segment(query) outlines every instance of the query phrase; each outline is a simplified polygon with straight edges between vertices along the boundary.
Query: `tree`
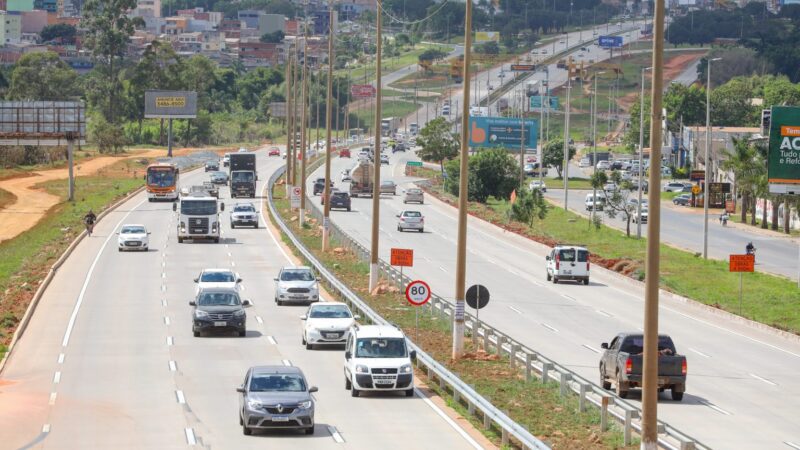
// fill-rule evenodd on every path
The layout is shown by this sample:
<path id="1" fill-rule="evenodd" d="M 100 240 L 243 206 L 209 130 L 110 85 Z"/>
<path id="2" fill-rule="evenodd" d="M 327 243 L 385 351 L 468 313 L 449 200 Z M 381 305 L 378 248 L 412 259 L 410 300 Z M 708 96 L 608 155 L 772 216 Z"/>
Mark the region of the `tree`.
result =
<path id="1" fill-rule="evenodd" d="M 55 41 L 66 44 L 74 44 L 77 31 L 76 27 L 72 25 L 60 23 L 60 24 L 47 25 L 40 31 L 40 36 L 43 42 L 51 42 Z"/>
<path id="2" fill-rule="evenodd" d="M 285 34 L 282 30 L 278 30 L 271 33 L 267 33 L 263 34 L 260 38 L 260 42 L 265 43 L 280 43 L 284 41 Z"/>
<path id="3" fill-rule="evenodd" d="M 480 182 L 480 188 L 475 194 L 477 201 L 484 203 L 490 195 L 500 200 L 508 198 L 513 191 L 519 187 L 519 178 L 520 168 L 504 148 L 483 149 L 470 158 L 469 168 L 471 177 L 473 176 Z"/>
<path id="4" fill-rule="evenodd" d="M 545 167 L 553 167 L 557 170 L 558 177 L 562 177 L 562 172 L 564 160 L 564 143 L 563 139 L 556 138 L 558 139 L 552 139 L 545 144 L 543 150 L 543 163 Z M 568 152 L 568 159 L 572 159 L 574 156 L 576 151 L 574 146 L 570 144 Z"/>
<path id="5" fill-rule="evenodd" d="M 28 53 L 22 56 L 14 67 L 11 76 L 11 84 L 8 95 L 11 100 L 69 100 L 77 94 L 77 73 L 58 57 L 57 53 L 55 52 Z"/>
<path id="6" fill-rule="evenodd" d="M 477 44 L 475 47 L 475 52 L 488 55 L 497 55 L 500 53 L 500 49 L 496 41 L 489 41 L 488 42 Z"/>
<path id="7" fill-rule="evenodd" d="M 639 146 L 640 112 L 641 111 L 640 106 L 641 102 L 638 93 L 630 109 L 630 124 L 623 138 L 623 141 L 628 149 L 634 149 Z M 643 132 L 644 138 L 643 142 L 645 147 L 649 147 L 650 125 L 650 97 L 646 96 L 644 99 L 644 121 Z"/>
<path id="8" fill-rule="evenodd" d="M 604 207 L 608 216 L 613 219 L 618 215 L 622 215 L 622 220 L 626 221 L 626 235 L 630 238 L 630 224 L 631 220 L 636 214 L 637 208 L 629 203 L 629 198 L 633 190 L 631 181 L 623 180 L 618 171 L 613 171 L 609 179 L 617 186 L 613 191 L 605 191 L 606 197 L 606 203 Z"/>
<path id="9" fill-rule="evenodd" d="M 400 47 L 404 47 L 409 46 L 413 44 L 412 40 L 409 36 L 409 35 L 404 33 L 400 33 L 395 36 L 395 44 Z"/>
<path id="10" fill-rule="evenodd" d="M 443 51 L 436 48 L 430 48 L 422 52 L 418 57 L 418 64 L 427 70 L 432 66 L 434 62 L 442 59 L 446 57 L 447 53 Z"/>
<path id="11" fill-rule="evenodd" d="M 442 116 L 428 122 L 425 127 L 421 130 L 417 139 L 417 144 L 422 147 L 418 152 L 418 156 L 424 160 L 435 161 L 440 164 L 440 168 L 444 171 L 444 161 L 458 156 L 460 146 L 459 137 L 451 131 L 451 127 L 447 120 Z"/>
<path id="12" fill-rule="evenodd" d="M 693 85 L 688 87 L 678 83 L 671 83 L 664 95 L 663 105 L 667 112 L 667 120 L 669 131 L 675 133 L 679 132 L 681 122 L 686 125 L 697 125 L 705 122 L 705 114 L 706 94 L 704 89 Z M 638 140 L 638 114 L 636 118 L 637 126 L 636 132 Z"/>
<path id="13" fill-rule="evenodd" d="M 608 177 L 605 171 L 599 170 L 594 170 L 590 178 L 590 183 L 594 190 L 603 191 L 605 186 L 608 181 Z M 591 216 L 593 224 L 595 221 L 595 212 L 597 208 L 593 207 L 597 200 L 593 200 L 592 211 Z"/>
<path id="14" fill-rule="evenodd" d="M 526 188 L 521 188 L 518 192 L 516 200 L 511 206 L 511 218 L 518 221 L 525 223 L 531 228 L 536 218 L 540 220 L 544 219 L 548 211 L 547 203 L 544 199 L 542 192 L 538 189 L 531 190 Z"/>
<path id="15" fill-rule="evenodd" d="M 753 96 L 753 80 L 746 78 L 734 78 L 727 83 L 712 90 L 711 95 L 711 120 L 713 125 L 718 126 L 757 126 L 760 109 L 753 106 L 750 101 Z"/>

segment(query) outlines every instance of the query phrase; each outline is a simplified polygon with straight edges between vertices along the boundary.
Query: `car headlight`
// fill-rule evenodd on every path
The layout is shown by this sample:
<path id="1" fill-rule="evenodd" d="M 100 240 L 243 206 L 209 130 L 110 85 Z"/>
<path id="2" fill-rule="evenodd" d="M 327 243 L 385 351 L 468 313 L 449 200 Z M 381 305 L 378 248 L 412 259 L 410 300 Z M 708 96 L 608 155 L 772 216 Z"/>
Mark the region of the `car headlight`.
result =
<path id="1" fill-rule="evenodd" d="M 207 311 L 197 310 L 195 312 L 195 317 L 198 318 L 207 317 L 208 315 Z"/>
<path id="2" fill-rule="evenodd" d="M 259 401 L 253 400 L 248 400 L 247 404 L 250 409 L 259 409 L 263 408 L 263 406 Z"/>
<path id="3" fill-rule="evenodd" d="M 240 317 L 245 315 L 245 311 L 242 309 L 243 310 L 238 310 L 233 313 L 234 315 L 235 316 Z"/>
<path id="4" fill-rule="evenodd" d="M 412 368 L 410 364 L 406 364 L 402 366 L 401 366 L 399 370 L 400 373 L 407 374 L 412 372 Z"/>
<path id="5" fill-rule="evenodd" d="M 367 366 L 363 365 L 356 365 L 356 373 L 369 373 L 369 370 Z"/>
<path id="6" fill-rule="evenodd" d="M 298 408 L 301 409 L 307 409 L 311 408 L 313 404 L 312 400 L 307 400 L 298 403 Z"/>

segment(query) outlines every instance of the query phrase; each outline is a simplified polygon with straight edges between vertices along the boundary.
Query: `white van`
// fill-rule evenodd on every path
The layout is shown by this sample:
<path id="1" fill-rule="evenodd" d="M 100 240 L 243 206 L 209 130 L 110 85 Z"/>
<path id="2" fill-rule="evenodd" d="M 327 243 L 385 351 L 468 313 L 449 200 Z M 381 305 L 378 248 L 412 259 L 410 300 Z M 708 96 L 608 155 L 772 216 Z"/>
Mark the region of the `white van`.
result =
<path id="1" fill-rule="evenodd" d="M 595 194 L 590 193 L 586 195 L 585 202 L 585 207 L 587 211 L 590 211 L 596 207 L 597 210 L 602 211 L 606 203 L 607 199 L 606 194 L 602 191 L 598 191 L 595 199 Z"/>
<path id="2" fill-rule="evenodd" d="M 557 244 L 546 257 L 546 263 L 547 281 L 551 281 L 555 284 L 562 280 L 570 280 L 581 282 L 585 285 L 589 285 L 589 275 L 590 271 L 589 252 L 585 247 L 566 244 Z"/>

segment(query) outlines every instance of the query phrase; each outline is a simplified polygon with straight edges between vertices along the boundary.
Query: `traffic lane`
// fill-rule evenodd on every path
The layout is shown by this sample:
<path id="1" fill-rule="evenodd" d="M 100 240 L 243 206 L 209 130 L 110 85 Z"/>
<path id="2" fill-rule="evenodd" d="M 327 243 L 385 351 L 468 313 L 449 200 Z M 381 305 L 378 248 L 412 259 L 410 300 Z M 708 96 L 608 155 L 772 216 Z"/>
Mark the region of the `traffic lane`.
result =
<path id="1" fill-rule="evenodd" d="M 597 336 L 593 339 L 595 343 L 596 342 L 606 341 L 612 336 L 620 329 L 625 329 L 623 328 L 616 328 L 603 333 L 599 336 Z M 637 307 L 633 309 L 634 310 L 636 317 L 632 320 L 628 322 L 631 322 L 639 324 L 641 323 L 641 317 L 640 315 L 641 307 Z M 593 376 L 596 376 L 596 369 L 592 368 L 589 372 L 584 374 L 587 378 L 592 379 Z M 427 270 L 426 273 L 426 277 L 434 276 L 438 275 L 435 270 Z M 610 314 L 605 311 L 607 310 L 612 311 L 614 310 L 608 306 L 605 310 L 598 310 L 597 314 L 603 315 L 604 314 Z M 685 321 L 686 317 L 680 316 L 673 320 L 676 322 Z M 695 341 L 701 341 L 705 339 L 705 333 L 701 336 L 696 336 Z M 524 267 L 525 262 L 521 261 L 515 264 L 520 267 Z M 764 367 L 762 363 L 760 366 L 758 361 L 753 361 L 754 365 L 758 365 L 758 367 Z M 622 305 L 626 310 L 630 310 L 630 305 Z M 757 351 L 761 348 L 754 348 L 752 353 L 757 354 Z M 723 399 L 726 395 L 725 392 L 729 392 L 729 390 L 721 392 Z M 442 253 L 437 249 L 433 249 L 432 253 Z M 596 319 L 593 318 L 589 320 L 589 323 L 595 323 Z M 579 298 L 580 293 L 576 292 L 575 296 L 572 298 Z M 585 287 L 575 286 L 575 289 L 586 289 Z M 500 328 L 507 332 L 509 331 L 506 327 L 502 327 Z M 408 272 L 413 275 L 413 272 L 417 269 L 412 269 Z M 722 374 L 718 376 L 725 377 L 731 374 Z M 731 360 L 736 360 L 736 356 L 741 356 L 739 355 L 734 355 Z M 615 293 L 613 293 L 609 296 L 615 297 L 618 295 Z M 738 374 L 748 376 L 742 373 L 741 369 Z M 662 317 L 669 316 L 665 312 Z M 515 267 L 514 262 L 509 267 Z M 348 214 L 341 217 L 350 217 Z M 687 340 L 677 341 L 680 342 L 687 342 Z M 537 349 L 541 350 L 541 347 L 537 347 Z M 675 339 L 681 339 L 679 336 Z M 698 384 L 693 382 L 694 386 Z M 333 220 L 337 220 L 336 216 Z M 420 262 L 420 264 L 424 264 L 424 262 Z M 752 352 L 744 352 L 749 354 Z M 430 217 L 427 221 L 430 222 Z M 569 285 L 564 285 L 565 288 Z M 447 253 L 452 253 L 452 249 L 451 251 Z M 516 334 L 511 333 L 512 336 Z M 548 353 L 551 354 L 557 354 L 555 353 Z M 428 250 L 432 250 L 429 247 Z M 577 329 L 583 329 L 582 327 Z M 700 346 L 702 348 L 706 347 Z M 591 346 L 591 343 L 588 344 Z M 615 303 L 619 303 L 618 301 Z M 755 345 L 759 347 L 761 346 Z M 437 275 L 430 275 L 435 274 Z"/>

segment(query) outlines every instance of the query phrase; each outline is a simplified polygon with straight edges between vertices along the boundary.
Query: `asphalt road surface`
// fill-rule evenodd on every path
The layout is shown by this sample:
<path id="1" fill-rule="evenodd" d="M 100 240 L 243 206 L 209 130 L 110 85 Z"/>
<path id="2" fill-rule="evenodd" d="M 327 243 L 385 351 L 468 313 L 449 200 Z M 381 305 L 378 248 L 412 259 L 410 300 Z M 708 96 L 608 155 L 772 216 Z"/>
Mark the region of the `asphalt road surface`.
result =
<path id="1" fill-rule="evenodd" d="M 82 241 L 55 277 L 0 379 L 0 448 L 34 448 L 185 448 L 193 443 L 209 448 L 334 449 L 475 448 L 474 442 L 419 394 L 412 399 L 391 395 L 374 395 L 352 399 L 343 384 L 343 352 L 339 349 L 307 351 L 301 344 L 301 316 L 306 307 L 275 307 L 272 279 L 287 260 L 267 228 L 229 230 L 227 212 L 222 214 L 223 242 L 177 244 L 172 203 L 148 203 L 144 194 L 135 195 L 97 225 L 94 236 Z M 266 364 L 291 364 L 302 368 L 312 385 L 318 385 L 315 434 L 309 437 L 291 431 L 244 436 L 238 422 L 237 388 L 249 366 Z M 208 267 L 229 267 L 239 272 L 244 281 L 243 296 L 256 304 L 248 310 L 247 337 L 192 337 L 190 301 L 194 292 L 193 278 Z M 143 223 L 152 231 L 150 252 L 117 253 L 115 233 L 123 223 Z M 260 154 L 259 169 L 261 185 L 284 160 Z M 181 185 L 198 184 L 207 178 L 201 171 L 183 174 Z M 230 212 L 233 203 L 225 187 L 221 192 Z"/>
<path id="2" fill-rule="evenodd" d="M 687 392 L 682 402 L 671 401 L 667 393 L 660 396 L 658 417 L 711 447 L 730 449 L 786 448 L 785 441 L 800 446 L 800 418 L 794 413 L 800 398 L 800 386 L 796 374 L 800 368 L 800 341 L 781 337 L 727 320 L 694 306 L 662 298 L 660 309 L 660 332 L 671 334 L 679 351 L 688 358 Z M 481 283 L 488 288 L 492 296 L 490 305 L 481 312 L 481 319 L 550 358 L 568 366 L 589 380 L 597 380 L 601 342 L 607 342 L 619 332 L 640 330 L 643 322 L 643 286 L 621 281 L 615 276 L 595 268 L 589 286 L 568 283 L 550 284 L 546 281 L 544 259 L 546 247 L 470 217 L 467 250 L 467 284 Z M 405 271 L 409 276 L 427 281 L 435 292 L 452 301 L 454 294 L 457 210 L 427 196 L 425 205 L 404 205 L 401 196 L 384 195 L 381 200 L 380 219 L 380 257 L 388 261 L 391 247 L 414 249 L 415 265 Z M 369 248 L 372 199 L 353 199 L 353 212 L 332 211 L 332 222 Z M 413 179 L 403 176 L 404 161 L 414 158 L 412 154 L 399 153 L 391 156 L 392 166 L 382 166 L 383 179 L 393 179 L 402 188 L 409 187 Z M 425 233 L 398 232 L 396 215 L 404 209 L 422 211 L 425 219 Z M 346 190 L 347 186 L 339 181 L 342 170 L 354 166 L 355 160 L 334 157 L 331 174 L 338 187 Z M 631 400 L 638 403 L 641 394 L 633 390 Z M 311 179 L 321 176 L 319 171 L 311 175 Z"/>

